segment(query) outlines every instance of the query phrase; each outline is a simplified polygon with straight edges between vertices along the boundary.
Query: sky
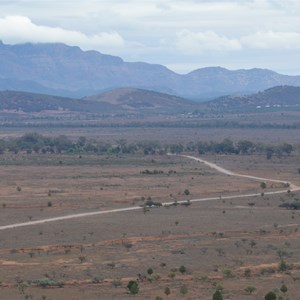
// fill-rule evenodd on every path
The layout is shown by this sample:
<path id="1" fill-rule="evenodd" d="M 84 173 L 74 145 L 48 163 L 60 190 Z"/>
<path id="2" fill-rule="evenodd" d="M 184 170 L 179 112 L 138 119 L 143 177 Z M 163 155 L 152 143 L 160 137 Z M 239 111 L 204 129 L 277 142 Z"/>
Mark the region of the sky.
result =
<path id="1" fill-rule="evenodd" d="M 265 68 L 289 75 L 300 75 L 300 0 L 138 0 L 0 0 L 0 40 L 6 44 L 57 42 L 78 46 L 83 50 L 96 50 L 102 53 L 120 56 L 126 61 L 142 61 L 150 63 L 163 64 L 175 72 L 184 74 L 199 68 L 211 66 L 219 66 L 234 70 L 238 69 Z"/>

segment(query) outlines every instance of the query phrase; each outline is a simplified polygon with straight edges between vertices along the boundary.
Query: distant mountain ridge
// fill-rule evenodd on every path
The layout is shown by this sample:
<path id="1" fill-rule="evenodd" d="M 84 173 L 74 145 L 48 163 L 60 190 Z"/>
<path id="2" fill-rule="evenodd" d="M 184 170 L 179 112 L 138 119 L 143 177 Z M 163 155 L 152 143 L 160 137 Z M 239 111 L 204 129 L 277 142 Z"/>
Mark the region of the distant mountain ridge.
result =
<path id="1" fill-rule="evenodd" d="M 300 86 L 300 76 L 294 76 L 282 75 L 269 70 L 257 69 L 232 71 L 219 67 L 211 67 L 199 69 L 184 75 L 177 74 L 164 66 L 139 62 L 133 63 L 124 61 L 119 57 L 103 54 L 96 51 L 83 51 L 78 47 L 68 46 L 64 44 L 31 44 L 7 45 L 0 42 L 0 89 L 21 90 L 25 91 L 80 98 L 84 96 L 93 95 L 108 90 L 126 87 L 151 90 L 195 99 L 212 98 L 223 95 L 253 93 L 275 86 L 282 85 Z"/>

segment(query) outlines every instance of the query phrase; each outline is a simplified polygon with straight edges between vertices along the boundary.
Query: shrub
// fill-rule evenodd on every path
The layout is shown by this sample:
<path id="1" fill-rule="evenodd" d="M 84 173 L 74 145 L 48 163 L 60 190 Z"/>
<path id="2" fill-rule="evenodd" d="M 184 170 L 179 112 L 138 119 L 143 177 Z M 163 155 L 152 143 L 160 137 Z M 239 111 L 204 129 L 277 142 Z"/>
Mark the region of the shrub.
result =
<path id="1" fill-rule="evenodd" d="M 284 284 L 280 287 L 280 291 L 285 294 L 286 293 L 288 289 L 286 285 Z"/>
<path id="2" fill-rule="evenodd" d="M 187 294 L 188 290 L 187 286 L 186 285 L 182 285 L 184 286 L 181 286 L 180 291 L 181 294 L 183 295 Z"/>
<path id="3" fill-rule="evenodd" d="M 256 288 L 252 286 L 247 286 L 249 287 L 245 288 L 245 292 L 248 294 L 251 294 L 256 291 Z"/>
<path id="4" fill-rule="evenodd" d="M 153 269 L 152 268 L 148 268 L 147 273 L 149 274 L 147 275 L 152 275 L 153 273 Z"/>
<path id="5" fill-rule="evenodd" d="M 213 295 L 213 300 L 223 300 L 223 297 L 220 291 L 221 290 L 216 290 L 216 291 Z"/>
<path id="6" fill-rule="evenodd" d="M 281 260 L 278 266 L 278 270 L 281 272 L 284 272 L 292 268 L 291 267 L 291 266 L 287 264 L 284 260 Z"/>
<path id="7" fill-rule="evenodd" d="M 183 273 L 187 273 L 185 272 L 187 271 L 185 266 L 181 265 L 183 266 L 180 266 L 179 270 L 181 274 L 182 273 L 183 275 Z"/>
<path id="8" fill-rule="evenodd" d="M 267 300 L 276 300 L 277 298 L 276 294 L 273 292 L 269 292 L 265 295 L 264 299 Z"/>
<path id="9" fill-rule="evenodd" d="M 166 287 L 164 290 L 164 292 L 167 296 L 170 295 L 171 291 L 169 287 Z"/>
<path id="10" fill-rule="evenodd" d="M 229 269 L 224 269 L 223 272 L 225 278 L 233 278 L 234 276 L 231 270 Z"/>
<path id="11" fill-rule="evenodd" d="M 56 286 L 59 284 L 54 280 L 49 278 L 45 278 L 45 279 L 36 280 L 38 281 L 36 282 L 38 286 L 40 286 L 44 288 L 52 286 Z"/>
<path id="12" fill-rule="evenodd" d="M 112 283 L 112 285 L 116 288 L 122 285 L 121 280 L 119 279 L 114 279 Z"/>
<path id="13" fill-rule="evenodd" d="M 139 291 L 139 287 L 137 281 L 135 281 L 131 280 L 127 285 L 128 290 L 129 288 L 130 293 L 134 295 L 138 293 Z"/>
<path id="14" fill-rule="evenodd" d="M 246 277 L 250 277 L 251 275 L 251 269 L 247 268 L 246 270 L 245 268 L 244 275 Z"/>
<path id="15" fill-rule="evenodd" d="M 186 190 L 185 188 L 184 193 L 187 197 L 190 193 L 191 192 L 187 189 Z"/>
<path id="16" fill-rule="evenodd" d="M 174 279 L 176 275 L 175 272 L 170 272 L 168 275 L 169 278 Z"/>

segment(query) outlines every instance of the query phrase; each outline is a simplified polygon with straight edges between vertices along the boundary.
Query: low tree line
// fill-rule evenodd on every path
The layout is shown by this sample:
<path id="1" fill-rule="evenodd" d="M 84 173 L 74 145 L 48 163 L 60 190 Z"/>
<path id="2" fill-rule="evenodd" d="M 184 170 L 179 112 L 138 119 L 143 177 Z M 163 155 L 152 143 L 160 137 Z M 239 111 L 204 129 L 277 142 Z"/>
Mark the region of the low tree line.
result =
<path id="1" fill-rule="evenodd" d="M 184 144 L 179 143 L 165 144 L 153 141 L 143 142 L 128 142 L 124 139 L 120 139 L 113 143 L 106 143 L 95 140 L 89 140 L 85 137 L 80 137 L 74 141 L 63 135 L 55 137 L 48 137 L 35 133 L 29 133 L 19 137 L 0 140 L 0 153 L 10 152 L 15 153 L 21 152 L 34 153 L 80 153 L 111 154 L 131 154 L 140 153 L 145 155 L 164 154 L 168 153 L 177 154 L 184 152 L 192 152 L 202 154 L 256 154 L 263 154 L 270 158 L 274 155 L 278 157 L 291 154 L 295 149 L 291 144 L 285 143 L 277 145 L 271 145 L 260 143 L 256 143 L 246 140 L 235 142 L 229 139 L 225 139 L 220 142 L 216 142 L 212 141 L 208 142 L 191 142 Z"/>

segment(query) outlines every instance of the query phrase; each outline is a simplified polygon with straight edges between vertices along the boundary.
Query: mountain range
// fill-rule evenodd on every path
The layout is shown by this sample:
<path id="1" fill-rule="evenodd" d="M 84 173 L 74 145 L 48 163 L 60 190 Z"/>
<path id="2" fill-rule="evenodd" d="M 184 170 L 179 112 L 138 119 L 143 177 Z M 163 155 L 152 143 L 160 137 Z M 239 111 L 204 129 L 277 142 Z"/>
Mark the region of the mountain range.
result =
<path id="1" fill-rule="evenodd" d="M 50 94 L 60 96 L 79 98 L 118 88 L 126 88 L 145 89 L 196 100 L 210 99 L 225 95 L 232 94 L 238 95 L 255 93 L 279 85 L 300 86 L 300 76 L 294 76 L 282 75 L 270 70 L 260 69 L 242 70 L 232 71 L 219 67 L 211 67 L 199 69 L 184 75 L 178 74 L 161 65 L 138 62 L 125 62 L 119 57 L 103 54 L 96 51 L 83 51 L 78 47 L 58 43 L 48 44 L 29 44 L 7 45 L 0 42 L 0 90 L 11 90 Z"/>

